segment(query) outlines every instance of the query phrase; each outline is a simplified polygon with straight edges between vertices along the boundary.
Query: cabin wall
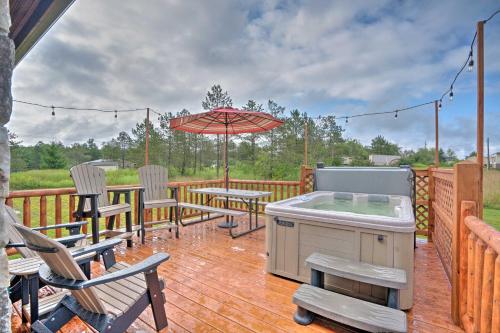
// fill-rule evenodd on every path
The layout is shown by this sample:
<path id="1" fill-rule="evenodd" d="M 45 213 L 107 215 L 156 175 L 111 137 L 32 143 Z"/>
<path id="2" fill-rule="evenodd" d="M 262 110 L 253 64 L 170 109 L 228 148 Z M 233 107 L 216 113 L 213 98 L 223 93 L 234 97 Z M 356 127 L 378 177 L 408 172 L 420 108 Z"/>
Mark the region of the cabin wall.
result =
<path id="1" fill-rule="evenodd" d="M 0 332 L 10 332 L 10 315 L 11 307 L 8 292 L 9 281 L 8 270 L 8 262 L 5 247 L 8 241 L 5 222 L 5 200 L 9 194 L 10 160 L 10 153 L 8 135 L 7 130 L 5 126 L 10 119 L 12 108 L 12 100 L 11 87 L 14 57 L 14 44 L 8 35 L 11 22 L 10 17 L 9 4 L 9 0 L 0 0 Z"/>

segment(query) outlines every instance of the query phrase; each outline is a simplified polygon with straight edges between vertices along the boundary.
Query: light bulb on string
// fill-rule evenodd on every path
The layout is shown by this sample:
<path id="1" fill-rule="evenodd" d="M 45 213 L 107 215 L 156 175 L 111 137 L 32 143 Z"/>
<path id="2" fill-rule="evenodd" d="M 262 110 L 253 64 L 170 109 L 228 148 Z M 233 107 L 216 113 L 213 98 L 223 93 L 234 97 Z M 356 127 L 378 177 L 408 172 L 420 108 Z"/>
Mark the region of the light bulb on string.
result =
<path id="1" fill-rule="evenodd" d="M 452 101 L 454 96 L 453 90 L 453 86 L 450 87 L 449 100 Z"/>
<path id="2" fill-rule="evenodd" d="M 395 111 L 395 115 L 394 118 L 398 118 L 398 111 Z"/>
<path id="3" fill-rule="evenodd" d="M 473 53 L 471 49 L 470 54 L 470 59 L 468 65 L 468 71 L 471 72 L 472 72 L 474 66 Z"/>
<path id="4" fill-rule="evenodd" d="M 51 115 L 54 116 L 55 116 L 55 107 L 53 106 L 51 106 L 52 110 Z"/>
<path id="5" fill-rule="evenodd" d="M 114 113 L 114 118 L 117 119 L 118 112 L 117 111 L 117 110 L 114 111 L 115 115 Z"/>
<path id="6" fill-rule="evenodd" d="M 347 125 L 348 121 L 348 117 L 347 116 L 345 122 Z"/>
<path id="7" fill-rule="evenodd" d="M 441 111 L 442 107 L 442 101 L 440 98 L 438 106 L 438 111 Z"/>

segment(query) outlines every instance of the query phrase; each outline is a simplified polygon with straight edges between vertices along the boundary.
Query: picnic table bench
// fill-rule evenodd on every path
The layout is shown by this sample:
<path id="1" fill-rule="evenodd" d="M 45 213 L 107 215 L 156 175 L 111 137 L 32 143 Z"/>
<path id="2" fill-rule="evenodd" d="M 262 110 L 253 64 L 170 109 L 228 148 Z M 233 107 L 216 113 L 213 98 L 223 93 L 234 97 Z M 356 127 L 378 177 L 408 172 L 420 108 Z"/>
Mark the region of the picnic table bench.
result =
<path id="1" fill-rule="evenodd" d="M 184 226 L 196 223 L 203 222 L 204 220 L 197 221 L 184 223 L 182 220 L 182 210 L 187 209 L 199 210 L 200 211 L 210 213 L 220 214 L 220 216 L 231 216 L 229 217 L 242 216 L 247 215 L 247 213 L 243 211 L 234 210 L 214 207 L 203 205 L 187 203 L 179 203 L 179 207 L 181 210 L 181 216 L 180 223 Z"/>

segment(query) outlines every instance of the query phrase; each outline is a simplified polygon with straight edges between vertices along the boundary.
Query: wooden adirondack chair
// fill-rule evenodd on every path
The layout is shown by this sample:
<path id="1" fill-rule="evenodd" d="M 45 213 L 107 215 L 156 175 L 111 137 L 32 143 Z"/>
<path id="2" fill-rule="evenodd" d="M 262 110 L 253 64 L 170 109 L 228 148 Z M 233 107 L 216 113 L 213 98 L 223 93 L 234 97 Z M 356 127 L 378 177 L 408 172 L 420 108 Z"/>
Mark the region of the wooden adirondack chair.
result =
<path id="1" fill-rule="evenodd" d="M 9 261 L 9 271 L 11 274 L 9 291 L 9 295 L 12 303 L 16 302 L 22 299 L 23 309 L 30 313 L 30 320 L 36 321 L 39 315 L 43 315 L 51 311 L 64 295 L 64 293 L 58 292 L 42 300 L 39 305 L 38 298 L 38 291 L 44 284 L 39 285 L 38 272 L 40 266 L 43 262 L 36 252 L 26 247 L 24 239 L 14 226 L 22 224 L 13 208 L 6 206 L 6 213 L 5 220 L 9 237 L 9 241 L 8 248 L 15 248 L 17 252 L 22 258 L 14 259 Z M 80 234 L 80 228 L 88 222 L 76 222 L 36 228 L 31 229 L 39 231 L 59 229 L 68 229 L 70 235 L 55 240 L 64 245 L 70 247 L 72 251 L 79 250 L 86 242 L 86 234 Z M 90 277 L 90 264 L 91 258 L 87 256 L 79 258 L 79 263 L 86 274 Z M 23 320 L 26 320 L 23 310 Z"/>
<path id="2" fill-rule="evenodd" d="M 77 219 L 92 218 L 92 240 L 94 244 L 99 242 L 100 235 L 104 234 L 106 238 L 110 238 L 117 237 L 127 239 L 127 246 L 132 248 L 132 227 L 130 197 L 131 189 L 116 189 L 108 190 L 106 186 L 105 177 L 105 171 L 101 168 L 86 164 L 81 164 L 71 168 L 70 173 L 76 188 L 79 199 L 77 211 L 74 214 Z M 121 213 L 125 213 L 126 223 L 126 231 L 114 230 L 115 217 Z M 99 232 L 99 218 L 109 218 L 105 231 Z M 113 201 L 110 205 L 108 198 L 108 192 L 114 193 Z M 119 203 L 122 192 L 125 196 L 125 203 Z"/>
<path id="3" fill-rule="evenodd" d="M 141 184 L 143 188 L 141 199 L 143 207 L 141 217 L 141 237 L 142 243 L 144 243 L 145 233 L 149 231 L 164 229 L 176 229 L 176 237 L 179 238 L 178 223 L 178 187 L 168 187 L 168 170 L 162 166 L 152 165 L 147 165 L 139 168 L 139 176 Z M 169 208 L 169 220 L 145 221 L 144 213 L 145 209 L 152 209 L 155 208 Z M 172 197 L 169 197 L 167 192 L 169 188 L 172 190 Z M 175 225 L 173 222 L 173 214 L 175 211 Z"/>
<path id="4" fill-rule="evenodd" d="M 164 283 L 158 278 L 157 268 L 160 264 L 169 259 L 169 255 L 165 253 L 158 253 L 139 263 L 132 266 L 121 262 L 115 262 L 114 252 L 111 250 L 103 256 L 106 273 L 98 277 L 89 280 L 69 252 L 64 246 L 40 233 L 35 232 L 26 227 L 16 225 L 17 230 L 21 233 L 29 249 L 36 250 L 45 263 L 40 269 L 40 278 L 49 285 L 56 287 L 70 290 L 71 295 L 66 295 L 44 321 L 37 321 L 31 327 L 34 332 L 56 332 L 76 315 L 81 319 L 100 332 L 124 332 L 151 303 L 156 327 L 159 331 L 168 325 L 164 306 L 165 300 L 163 293 Z"/>

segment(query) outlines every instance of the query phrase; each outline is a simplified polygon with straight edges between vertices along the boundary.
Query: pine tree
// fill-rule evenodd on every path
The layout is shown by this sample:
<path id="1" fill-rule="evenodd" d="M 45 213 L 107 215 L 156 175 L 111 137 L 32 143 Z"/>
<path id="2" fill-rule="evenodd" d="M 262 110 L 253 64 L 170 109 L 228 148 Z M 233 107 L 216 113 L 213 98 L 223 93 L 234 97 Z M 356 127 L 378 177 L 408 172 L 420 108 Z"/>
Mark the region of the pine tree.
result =
<path id="1" fill-rule="evenodd" d="M 202 101 L 202 105 L 203 109 L 207 110 L 211 110 L 216 108 L 225 107 L 232 107 L 232 100 L 227 91 L 224 92 L 219 84 L 211 86 L 210 92 L 208 91 L 204 101 Z M 217 179 L 219 176 L 220 164 L 220 138 L 218 134 L 216 139 L 217 145 L 217 160 L 216 165 Z"/>

